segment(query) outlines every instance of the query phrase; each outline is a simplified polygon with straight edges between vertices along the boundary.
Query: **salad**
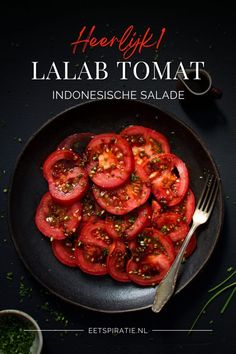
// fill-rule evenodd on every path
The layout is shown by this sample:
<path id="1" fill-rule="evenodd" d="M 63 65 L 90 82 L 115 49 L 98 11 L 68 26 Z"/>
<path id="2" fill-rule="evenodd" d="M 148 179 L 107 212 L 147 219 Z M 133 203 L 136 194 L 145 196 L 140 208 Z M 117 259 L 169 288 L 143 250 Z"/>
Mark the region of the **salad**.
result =
<path id="1" fill-rule="evenodd" d="M 194 194 L 189 187 L 189 178 L 187 166 L 178 156 L 171 152 L 168 141 L 164 135 L 152 129 L 141 126 L 129 126 L 119 133 L 107 133 L 95 135 L 91 133 L 77 133 L 69 136 L 59 144 L 58 148 L 48 156 L 43 165 L 43 175 L 48 183 L 48 192 L 42 196 L 35 215 L 35 223 L 40 232 L 51 240 L 52 252 L 60 262 L 69 267 L 78 267 L 85 273 L 99 276 L 108 274 L 114 279 L 121 282 L 133 282 L 142 286 L 148 286 L 158 284 L 166 274 L 175 258 L 188 232 L 195 206 Z M 194 236 L 187 248 L 185 258 L 189 257 L 196 248 L 196 237 Z"/>

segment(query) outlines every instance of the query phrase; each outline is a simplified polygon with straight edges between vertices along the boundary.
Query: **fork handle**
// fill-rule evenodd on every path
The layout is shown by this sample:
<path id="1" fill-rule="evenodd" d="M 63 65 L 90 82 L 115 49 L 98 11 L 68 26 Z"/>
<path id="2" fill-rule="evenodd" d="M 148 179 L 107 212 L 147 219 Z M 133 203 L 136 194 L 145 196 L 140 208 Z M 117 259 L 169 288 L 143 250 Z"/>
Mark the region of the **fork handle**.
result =
<path id="1" fill-rule="evenodd" d="M 182 262 L 185 251 L 192 237 L 192 236 L 196 229 L 199 225 L 195 223 L 194 223 L 190 229 L 183 243 L 181 248 L 172 265 L 165 277 L 159 284 L 157 288 L 152 307 L 152 311 L 157 313 L 158 312 L 159 312 L 169 299 L 172 295 L 174 292 L 180 266 Z"/>

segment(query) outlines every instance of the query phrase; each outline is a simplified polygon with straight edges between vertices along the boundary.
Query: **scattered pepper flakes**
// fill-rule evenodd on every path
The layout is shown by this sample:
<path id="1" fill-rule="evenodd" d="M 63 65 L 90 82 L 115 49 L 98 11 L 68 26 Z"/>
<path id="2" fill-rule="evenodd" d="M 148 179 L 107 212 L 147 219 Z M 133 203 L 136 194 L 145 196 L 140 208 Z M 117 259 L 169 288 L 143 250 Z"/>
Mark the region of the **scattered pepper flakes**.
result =
<path id="1" fill-rule="evenodd" d="M 19 288 L 20 302 L 24 302 L 23 301 L 25 298 L 29 298 L 28 299 L 32 297 L 32 289 L 31 287 L 27 287 L 24 283 L 24 278 L 22 275 L 20 278 Z"/>

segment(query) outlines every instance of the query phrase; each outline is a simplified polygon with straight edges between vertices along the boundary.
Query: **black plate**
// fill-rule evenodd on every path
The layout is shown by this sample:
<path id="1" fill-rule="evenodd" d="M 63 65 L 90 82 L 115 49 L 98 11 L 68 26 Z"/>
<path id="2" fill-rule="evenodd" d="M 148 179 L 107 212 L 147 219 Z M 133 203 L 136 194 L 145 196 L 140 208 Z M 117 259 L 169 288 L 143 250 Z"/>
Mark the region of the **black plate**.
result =
<path id="1" fill-rule="evenodd" d="M 130 124 L 142 125 L 153 128 L 163 133 L 169 139 L 172 150 L 186 162 L 190 174 L 191 186 L 197 199 L 203 187 L 205 173 L 209 170 L 219 176 L 216 166 L 206 147 L 191 129 L 171 115 L 160 110 L 154 106 L 136 101 L 114 101 L 97 101 L 79 105 L 63 112 L 45 124 L 29 141 L 18 159 L 11 186 L 9 207 L 10 225 L 13 240 L 19 254 L 25 265 L 41 284 L 60 297 L 70 302 L 93 310 L 109 312 L 119 312 L 136 310 L 148 307 L 152 304 L 155 288 L 151 287 L 142 288 L 133 284 L 123 284 L 113 280 L 108 276 L 100 277 L 90 276 L 83 273 L 78 269 L 71 269 L 60 264 L 52 254 L 48 239 L 43 237 L 36 228 L 34 222 L 34 214 L 41 197 L 47 189 L 40 167 L 45 159 L 57 146 L 59 142 L 67 136 L 76 132 L 84 132 L 88 131 L 96 133 L 118 131 Z M 198 247 L 186 264 L 177 287 L 177 291 L 182 290 L 199 272 L 210 256 L 214 248 L 220 232 L 223 216 L 222 192 L 220 188 L 215 208 L 209 222 L 198 231 Z"/>

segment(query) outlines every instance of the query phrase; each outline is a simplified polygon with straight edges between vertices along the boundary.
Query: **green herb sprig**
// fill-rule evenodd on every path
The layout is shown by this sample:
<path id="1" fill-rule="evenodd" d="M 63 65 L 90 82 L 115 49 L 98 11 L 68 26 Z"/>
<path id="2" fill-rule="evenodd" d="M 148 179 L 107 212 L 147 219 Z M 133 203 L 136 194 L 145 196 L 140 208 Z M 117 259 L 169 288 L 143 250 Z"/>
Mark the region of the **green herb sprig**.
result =
<path id="1" fill-rule="evenodd" d="M 231 274 L 218 284 L 212 288 L 208 290 L 208 293 L 213 293 L 213 295 L 209 298 L 200 311 L 192 324 L 188 333 L 189 334 L 191 333 L 201 316 L 205 313 L 207 308 L 213 301 L 215 299 L 221 295 L 223 293 L 229 289 L 232 289 L 231 292 L 227 298 L 220 311 L 220 314 L 224 314 L 224 313 L 228 307 L 236 292 L 236 281 L 234 281 L 227 285 L 225 285 L 228 281 L 236 275 L 236 270 L 234 271 L 233 271 L 233 267 L 229 267 L 226 272 L 232 272 Z"/>

